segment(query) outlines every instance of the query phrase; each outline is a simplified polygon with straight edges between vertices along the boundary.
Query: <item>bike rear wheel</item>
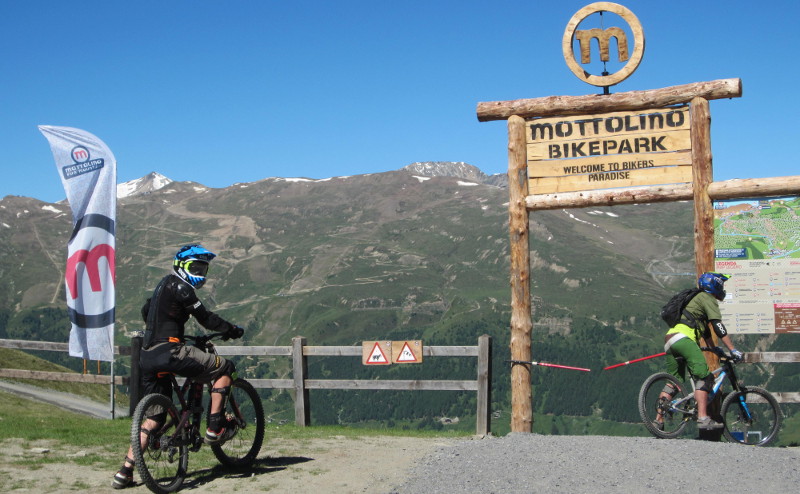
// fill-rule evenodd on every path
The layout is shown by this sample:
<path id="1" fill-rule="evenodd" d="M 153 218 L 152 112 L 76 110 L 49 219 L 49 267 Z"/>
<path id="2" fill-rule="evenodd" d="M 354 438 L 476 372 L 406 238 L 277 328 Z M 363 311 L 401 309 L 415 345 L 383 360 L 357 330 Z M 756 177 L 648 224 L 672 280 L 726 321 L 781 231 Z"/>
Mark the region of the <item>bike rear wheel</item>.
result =
<path id="1" fill-rule="evenodd" d="M 726 397 L 722 404 L 721 411 L 725 426 L 724 435 L 729 441 L 747 445 L 764 446 L 769 444 L 776 439 L 782 420 L 782 414 L 774 396 L 764 389 L 756 387 L 746 387 L 739 391 L 731 393 Z"/>
<path id="2" fill-rule="evenodd" d="M 249 466 L 255 461 L 263 442 L 265 431 L 265 422 L 262 402 L 256 391 L 250 383 L 240 377 L 233 382 L 225 407 L 224 414 L 229 423 L 229 427 L 233 427 L 226 435 L 231 434 L 224 442 L 211 445 L 211 449 L 218 460 L 224 465 L 232 467 Z"/>
<path id="3" fill-rule="evenodd" d="M 142 399 L 134 411 L 131 429 L 131 444 L 137 469 L 142 480 L 152 492 L 159 494 L 174 492 L 180 488 L 186 476 L 188 461 L 187 430 L 177 430 L 180 415 L 172 400 L 162 394 L 149 394 Z M 161 425 L 146 435 L 146 446 L 142 446 L 142 425 L 149 419 L 157 416 Z"/>
<path id="4" fill-rule="evenodd" d="M 677 437 L 683 432 L 687 425 L 687 420 L 692 414 L 689 405 L 694 400 L 684 400 L 675 410 L 670 404 L 684 399 L 688 396 L 683 385 L 677 378 L 667 373 L 657 373 L 647 378 L 641 387 L 638 400 L 638 405 L 641 418 L 647 430 L 655 437 L 669 439 Z M 675 390 L 671 399 L 661 395 L 665 389 Z"/>

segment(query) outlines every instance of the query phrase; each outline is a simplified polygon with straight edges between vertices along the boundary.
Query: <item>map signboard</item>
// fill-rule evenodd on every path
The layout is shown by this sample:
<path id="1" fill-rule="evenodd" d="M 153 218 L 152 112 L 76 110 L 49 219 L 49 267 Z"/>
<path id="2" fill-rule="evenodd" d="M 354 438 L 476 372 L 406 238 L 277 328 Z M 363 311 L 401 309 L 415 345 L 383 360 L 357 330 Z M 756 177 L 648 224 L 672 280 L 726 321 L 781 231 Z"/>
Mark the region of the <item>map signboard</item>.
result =
<path id="1" fill-rule="evenodd" d="M 800 197 L 779 197 L 715 202 L 715 263 L 717 272 L 733 275 L 731 279 L 725 284 L 727 295 L 721 306 L 724 322 L 732 333 L 800 333 Z"/>

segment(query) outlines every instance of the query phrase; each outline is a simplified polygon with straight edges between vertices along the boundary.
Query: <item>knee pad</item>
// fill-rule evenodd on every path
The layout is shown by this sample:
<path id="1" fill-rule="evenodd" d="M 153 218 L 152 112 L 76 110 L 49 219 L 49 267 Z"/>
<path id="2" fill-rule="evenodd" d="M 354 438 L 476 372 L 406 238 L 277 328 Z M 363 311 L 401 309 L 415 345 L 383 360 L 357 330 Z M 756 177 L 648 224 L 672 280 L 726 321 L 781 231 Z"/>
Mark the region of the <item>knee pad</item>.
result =
<path id="1" fill-rule="evenodd" d="M 231 386 L 225 386 L 227 387 L 217 388 L 212 388 L 209 393 L 218 393 L 224 396 L 227 396 L 230 392 L 230 390 Z"/>
<path id="2" fill-rule="evenodd" d="M 695 390 L 705 391 L 710 393 L 713 390 L 714 378 L 713 374 L 710 374 L 704 378 L 695 380 Z"/>
<path id="3" fill-rule="evenodd" d="M 677 393 L 678 392 L 678 388 L 671 384 L 666 384 L 663 389 L 662 393 L 669 395 L 670 399 L 674 397 Z"/>
<path id="4" fill-rule="evenodd" d="M 152 420 L 157 423 L 157 425 L 156 429 L 160 428 L 162 424 L 164 424 L 166 420 L 167 413 L 166 411 L 162 411 L 162 412 L 152 415 L 145 417 L 148 419 Z"/>
<path id="5" fill-rule="evenodd" d="M 227 401 L 227 398 L 230 393 L 231 386 L 225 386 L 227 387 L 216 388 L 212 388 L 209 393 L 219 393 L 222 397 L 222 410 L 225 410 L 226 405 Z M 220 414 L 215 414 L 218 415 Z"/>

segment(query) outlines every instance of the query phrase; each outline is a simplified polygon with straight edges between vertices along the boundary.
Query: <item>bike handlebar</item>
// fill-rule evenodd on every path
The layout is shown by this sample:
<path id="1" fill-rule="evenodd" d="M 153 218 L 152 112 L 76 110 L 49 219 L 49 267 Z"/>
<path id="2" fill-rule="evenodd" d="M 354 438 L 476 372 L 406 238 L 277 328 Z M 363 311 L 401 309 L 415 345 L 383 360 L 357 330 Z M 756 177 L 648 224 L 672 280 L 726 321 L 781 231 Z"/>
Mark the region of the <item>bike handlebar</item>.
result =
<path id="1" fill-rule="evenodd" d="M 721 361 L 726 362 L 737 363 L 741 361 L 741 360 L 735 358 L 730 354 L 726 352 L 723 348 L 719 347 L 710 348 L 708 347 L 700 347 L 700 350 L 713 353 L 719 357 Z"/>

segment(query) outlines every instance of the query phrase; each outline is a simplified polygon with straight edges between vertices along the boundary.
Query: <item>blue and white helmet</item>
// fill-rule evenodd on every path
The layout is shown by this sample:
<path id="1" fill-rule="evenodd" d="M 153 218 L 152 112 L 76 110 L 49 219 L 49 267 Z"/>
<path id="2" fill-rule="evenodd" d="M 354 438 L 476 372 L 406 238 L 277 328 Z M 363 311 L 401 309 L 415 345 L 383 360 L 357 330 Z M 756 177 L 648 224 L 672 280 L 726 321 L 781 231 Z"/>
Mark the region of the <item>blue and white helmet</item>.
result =
<path id="1" fill-rule="evenodd" d="M 731 276 L 714 272 L 706 272 L 699 277 L 697 287 L 710 294 L 720 301 L 725 299 L 726 294 L 724 287 L 724 282 L 728 280 Z"/>
<path id="2" fill-rule="evenodd" d="M 210 261 L 217 256 L 198 244 L 184 245 L 175 255 L 173 263 L 173 269 L 181 278 L 195 288 L 200 288 L 204 285 Z"/>

